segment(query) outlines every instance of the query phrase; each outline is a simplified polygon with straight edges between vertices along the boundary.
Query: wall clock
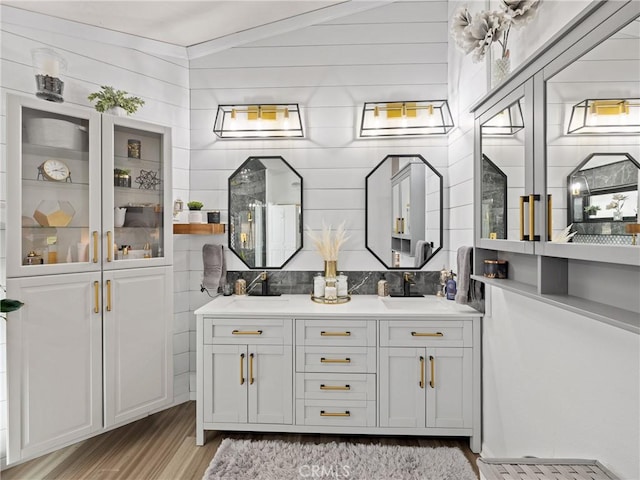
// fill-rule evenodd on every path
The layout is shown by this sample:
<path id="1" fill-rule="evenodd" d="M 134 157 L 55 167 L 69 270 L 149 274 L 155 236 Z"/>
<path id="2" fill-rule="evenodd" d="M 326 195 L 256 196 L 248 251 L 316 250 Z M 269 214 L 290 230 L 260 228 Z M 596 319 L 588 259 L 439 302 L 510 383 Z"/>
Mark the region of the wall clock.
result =
<path id="1" fill-rule="evenodd" d="M 57 159 L 48 159 L 38 166 L 38 179 L 42 178 L 51 181 L 56 181 L 60 182 L 64 181 L 68 182 L 72 182 L 70 169 L 64 161 Z"/>

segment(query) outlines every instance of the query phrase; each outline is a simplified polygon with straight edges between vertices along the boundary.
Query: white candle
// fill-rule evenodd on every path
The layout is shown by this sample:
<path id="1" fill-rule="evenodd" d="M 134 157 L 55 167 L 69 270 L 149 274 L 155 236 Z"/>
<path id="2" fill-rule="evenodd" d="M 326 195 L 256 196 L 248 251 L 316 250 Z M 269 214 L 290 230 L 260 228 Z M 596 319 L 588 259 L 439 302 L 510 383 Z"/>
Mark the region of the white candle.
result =
<path id="1" fill-rule="evenodd" d="M 42 69 L 44 74 L 53 77 L 59 77 L 59 61 L 54 58 L 44 58 L 42 64 Z"/>

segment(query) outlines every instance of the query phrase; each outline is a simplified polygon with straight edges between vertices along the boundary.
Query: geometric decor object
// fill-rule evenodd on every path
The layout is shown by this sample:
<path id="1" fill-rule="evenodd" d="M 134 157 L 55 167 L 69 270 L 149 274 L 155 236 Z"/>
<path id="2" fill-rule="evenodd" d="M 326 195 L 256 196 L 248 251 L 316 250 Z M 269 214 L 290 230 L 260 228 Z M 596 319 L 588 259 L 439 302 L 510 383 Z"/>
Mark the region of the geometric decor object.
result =
<path id="1" fill-rule="evenodd" d="M 139 189 L 155 190 L 157 186 L 161 184 L 161 180 L 158 176 L 159 171 L 153 171 L 151 170 L 147 171 L 141 168 L 139 176 L 135 178 L 135 182 L 139 184 Z"/>
<path id="2" fill-rule="evenodd" d="M 215 119 L 213 131 L 218 137 L 223 138 L 262 139 L 267 138 L 275 139 L 282 138 L 305 138 L 298 104 L 253 104 L 219 105 Z"/>
<path id="3" fill-rule="evenodd" d="M 572 107 L 567 134 L 588 134 L 592 135 L 607 134 L 640 134 L 640 98 L 628 98 L 626 99 L 586 99 Z"/>
<path id="4" fill-rule="evenodd" d="M 443 135 L 447 134 L 454 126 L 447 100 L 422 100 L 417 101 L 373 102 L 365 102 L 363 109 L 359 136 L 362 138 L 373 137 Z"/>
<path id="5" fill-rule="evenodd" d="M 65 227 L 72 221 L 75 211 L 71 204 L 67 201 L 60 201 L 43 200 L 39 204 L 34 212 L 33 216 L 38 223 L 43 227 Z"/>
<path id="6" fill-rule="evenodd" d="M 524 123 L 521 104 L 521 100 L 519 100 L 495 115 L 489 120 L 482 124 L 482 135 L 487 136 L 506 136 L 513 135 L 524 128 Z"/>

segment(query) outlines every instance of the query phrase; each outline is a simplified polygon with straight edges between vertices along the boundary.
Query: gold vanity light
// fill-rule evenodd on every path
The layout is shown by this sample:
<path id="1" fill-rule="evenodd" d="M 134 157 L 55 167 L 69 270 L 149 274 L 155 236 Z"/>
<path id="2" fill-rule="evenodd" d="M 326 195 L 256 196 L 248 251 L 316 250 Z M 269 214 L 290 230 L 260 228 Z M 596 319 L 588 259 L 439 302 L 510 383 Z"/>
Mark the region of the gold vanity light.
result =
<path id="1" fill-rule="evenodd" d="M 214 124 L 213 132 L 220 138 L 239 138 L 250 139 L 273 138 L 304 138 L 304 133 L 298 104 L 238 104 L 236 105 L 219 105 Z"/>
<path id="2" fill-rule="evenodd" d="M 373 137 L 396 136 L 431 135 L 443 135 L 448 133 L 454 126 L 447 100 L 423 100 L 419 101 L 369 102 L 364 104 L 359 135 L 362 138 Z"/>
<path id="3" fill-rule="evenodd" d="M 567 134 L 640 134 L 640 99 L 636 98 L 618 99 L 585 99 L 572 107 Z"/>
<path id="4" fill-rule="evenodd" d="M 482 125 L 482 136 L 508 136 L 513 135 L 524 128 L 524 120 L 522 110 L 521 101 L 519 100 L 495 115 L 489 120 Z"/>

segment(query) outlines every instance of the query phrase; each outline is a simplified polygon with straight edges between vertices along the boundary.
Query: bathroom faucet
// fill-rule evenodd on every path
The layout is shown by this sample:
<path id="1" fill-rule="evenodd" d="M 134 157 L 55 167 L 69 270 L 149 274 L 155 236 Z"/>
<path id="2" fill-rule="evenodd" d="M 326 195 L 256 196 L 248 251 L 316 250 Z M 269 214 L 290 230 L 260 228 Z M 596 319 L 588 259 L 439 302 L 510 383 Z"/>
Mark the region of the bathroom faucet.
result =
<path id="1" fill-rule="evenodd" d="M 272 293 L 270 290 L 268 271 L 263 271 L 255 277 L 247 287 L 247 292 L 249 295 L 262 296 L 280 296 L 282 293 Z M 260 293 L 250 293 L 256 285 L 259 280 L 261 284 L 261 289 Z"/>
<path id="2" fill-rule="evenodd" d="M 263 271 L 260 275 L 262 293 L 261 294 L 266 296 L 269 295 L 269 282 L 268 275 L 266 271 Z"/>
<path id="3" fill-rule="evenodd" d="M 416 284 L 412 273 L 408 272 L 404 272 L 403 275 L 403 295 L 406 296 L 411 296 L 411 290 L 410 292 L 411 285 L 415 285 Z"/>

